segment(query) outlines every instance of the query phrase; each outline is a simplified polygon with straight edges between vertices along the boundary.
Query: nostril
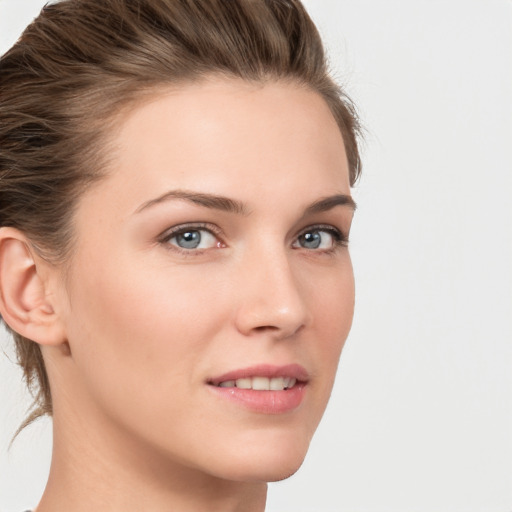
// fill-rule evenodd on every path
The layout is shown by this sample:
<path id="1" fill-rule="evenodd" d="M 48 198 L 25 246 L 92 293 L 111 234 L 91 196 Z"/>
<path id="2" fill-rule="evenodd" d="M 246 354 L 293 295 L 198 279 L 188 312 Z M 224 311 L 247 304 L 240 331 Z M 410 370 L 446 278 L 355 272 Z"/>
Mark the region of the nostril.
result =
<path id="1" fill-rule="evenodd" d="M 305 326 L 301 324 L 300 325 L 278 326 L 269 325 L 257 326 L 252 329 L 253 334 L 265 335 L 265 334 L 275 339 L 286 339 L 296 335 Z"/>
<path id="2" fill-rule="evenodd" d="M 270 325 L 266 326 L 259 326 L 254 328 L 254 331 L 258 332 L 269 331 L 275 331 L 279 329 L 278 327 Z"/>

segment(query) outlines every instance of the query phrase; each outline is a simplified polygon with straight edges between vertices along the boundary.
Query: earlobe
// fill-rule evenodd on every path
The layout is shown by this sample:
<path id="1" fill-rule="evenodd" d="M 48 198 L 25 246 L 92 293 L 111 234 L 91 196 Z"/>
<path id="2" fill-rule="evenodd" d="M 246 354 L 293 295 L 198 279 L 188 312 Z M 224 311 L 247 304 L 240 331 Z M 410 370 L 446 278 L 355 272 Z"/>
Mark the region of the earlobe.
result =
<path id="1" fill-rule="evenodd" d="M 54 306 L 48 298 L 47 282 L 42 262 L 37 262 L 26 236 L 16 229 L 3 226 L 0 230 L 0 312 L 5 322 L 15 331 L 25 337 L 43 345 L 57 345 L 65 341 L 62 324 L 55 311 Z"/>

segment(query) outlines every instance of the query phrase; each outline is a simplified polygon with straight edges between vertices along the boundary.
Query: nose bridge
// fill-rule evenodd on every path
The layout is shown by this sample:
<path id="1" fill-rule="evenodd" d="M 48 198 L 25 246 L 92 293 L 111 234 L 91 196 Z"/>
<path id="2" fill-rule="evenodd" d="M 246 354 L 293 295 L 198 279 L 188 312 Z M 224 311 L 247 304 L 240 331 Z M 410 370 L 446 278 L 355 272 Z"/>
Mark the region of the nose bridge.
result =
<path id="1" fill-rule="evenodd" d="M 237 322 L 239 330 L 245 334 L 265 331 L 272 332 L 273 336 L 283 338 L 291 336 L 308 322 L 308 312 L 306 300 L 299 276 L 292 264 L 292 252 L 283 245 L 276 245 L 267 244 L 256 251 L 251 251 L 241 263 L 241 275 L 239 295 L 240 301 L 237 313 Z"/>

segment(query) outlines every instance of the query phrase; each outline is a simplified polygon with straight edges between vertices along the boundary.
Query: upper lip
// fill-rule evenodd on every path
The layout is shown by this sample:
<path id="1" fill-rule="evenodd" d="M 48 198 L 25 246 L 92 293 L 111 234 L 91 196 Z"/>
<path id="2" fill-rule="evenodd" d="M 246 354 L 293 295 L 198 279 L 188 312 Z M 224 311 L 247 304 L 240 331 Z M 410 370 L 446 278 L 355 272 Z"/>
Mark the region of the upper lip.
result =
<path id="1" fill-rule="evenodd" d="M 302 366 L 298 364 L 276 365 L 262 364 L 230 371 L 222 375 L 208 379 L 209 384 L 217 385 L 223 382 L 244 378 L 255 377 L 265 377 L 269 378 L 280 377 L 287 377 L 294 378 L 298 381 L 302 382 L 306 382 L 310 379 L 307 370 Z"/>

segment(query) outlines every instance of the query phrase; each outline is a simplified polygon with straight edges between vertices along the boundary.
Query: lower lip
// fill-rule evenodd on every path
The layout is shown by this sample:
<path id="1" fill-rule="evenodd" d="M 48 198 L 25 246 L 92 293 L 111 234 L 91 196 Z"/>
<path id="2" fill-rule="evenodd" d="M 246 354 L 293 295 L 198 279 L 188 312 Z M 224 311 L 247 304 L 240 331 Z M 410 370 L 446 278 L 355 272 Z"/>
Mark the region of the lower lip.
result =
<path id="1" fill-rule="evenodd" d="M 306 383 L 298 383 L 291 389 L 280 391 L 266 391 L 247 389 L 243 389 L 234 387 L 226 388 L 210 385 L 209 388 L 217 395 L 227 400 L 238 404 L 245 408 L 254 412 L 265 414 L 282 414 L 293 411 L 299 407 L 304 398 L 306 390 Z"/>

